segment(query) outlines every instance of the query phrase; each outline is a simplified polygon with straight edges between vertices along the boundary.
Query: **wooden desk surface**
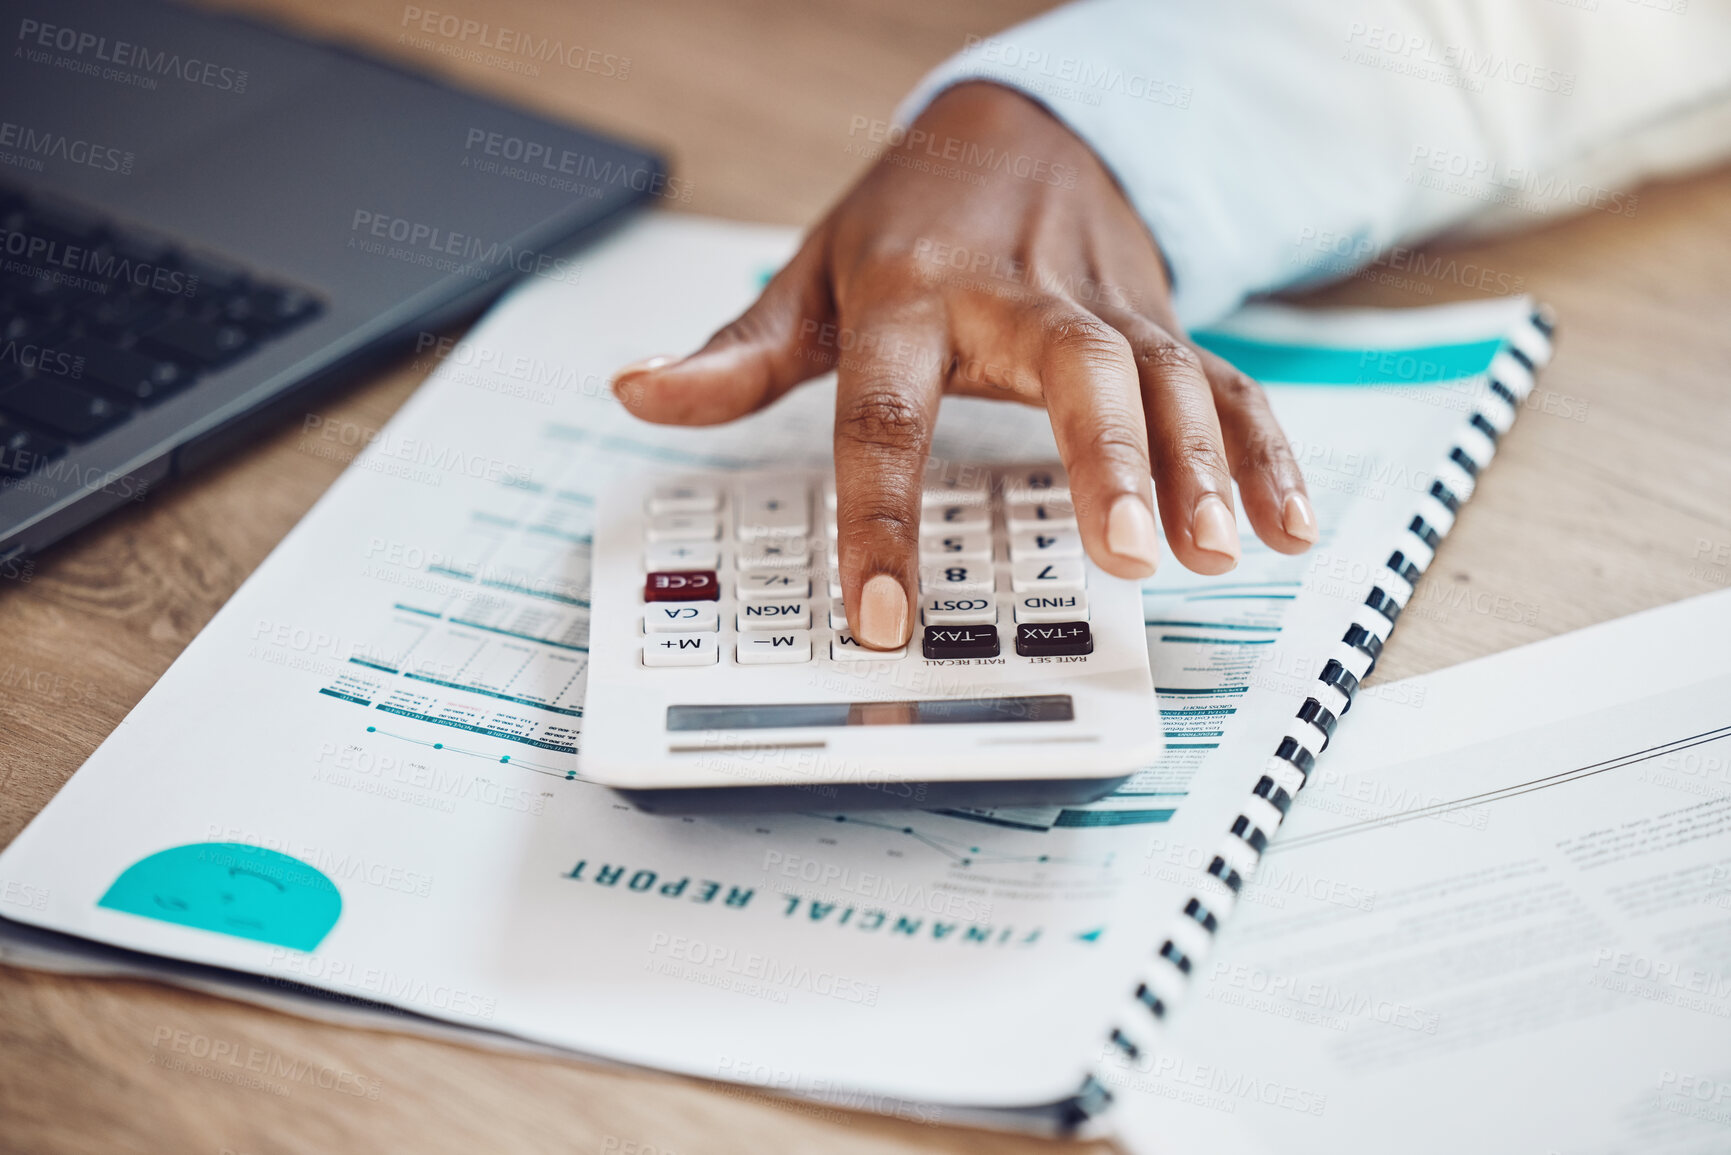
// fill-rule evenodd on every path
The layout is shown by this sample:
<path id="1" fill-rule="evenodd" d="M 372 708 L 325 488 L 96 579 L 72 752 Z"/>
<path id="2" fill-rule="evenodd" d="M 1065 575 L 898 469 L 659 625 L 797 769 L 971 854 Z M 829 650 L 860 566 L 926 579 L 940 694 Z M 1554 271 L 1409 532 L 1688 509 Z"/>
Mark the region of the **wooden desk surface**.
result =
<path id="1" fill-rule="evenodd" d="M 1380 271 L 1318 296 L 1324 302 L 1419 304 L 1479 296 L 1476 269 L 1555 304 L 1564 322 L 1560 353 L 1405 616 L 1378 677 L 1410 675 L 1731 584 L 1731 170 L 1643 190 L 1632 217 L 1592 213 L 1493 244 L 1427 250 L 1457 263 Z M 790 1105 L 667 1077 L 510 1056 L 382 1033 L 334 1028 L 152 984 L 65 979 L 0 968 L 0 1146 L 10 1150 L 232 1152 L 375 1151 L 717 1152 L 1035 1151 L 1041 1142 Z M 1040 0 L 877 0 L 870 4 L 789 0 L 499 0 L 439 0 L 437 10 L 570 39 L 631 61 L 625 80 L 551 65 L 532 76 L 399 40 L 406 6 L 393 0 L 245 0 L 242 6 L 372 49 L 553 116 L 582 120 L 668 148 L 693 191 L 689 211 L 796 225 L 813 219 L 863 163 L 848 147 L 853 116 L 884 117 L 917 76 L 973 34 L 986 35 L 1045 6 Z M 291 427 L 231 461 L 102 522 L 37 561 L 24 580 L 0 581 L 0 843 L 11 841 L 341 470 L 342 463 L 301 451 Z M 169 1030 L 350 1072 L 379 1087 L 374 1099 L 297 1084 L 286 1097 L 152 1064 L 153 1039 Z M 404 363 L 319 408 L 321 415 L 378 428 L 415 387 L 429 366 Z"/>

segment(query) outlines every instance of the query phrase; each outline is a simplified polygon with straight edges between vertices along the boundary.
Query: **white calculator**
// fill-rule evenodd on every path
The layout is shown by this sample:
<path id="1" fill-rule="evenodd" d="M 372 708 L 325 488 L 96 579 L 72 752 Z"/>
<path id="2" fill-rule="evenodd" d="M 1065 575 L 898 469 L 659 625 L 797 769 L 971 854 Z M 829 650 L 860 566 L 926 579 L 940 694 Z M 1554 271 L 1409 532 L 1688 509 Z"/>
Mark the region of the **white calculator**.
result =
<path id="1" fill-rule="evenodd" d="M 1137 584 L 1107 575 L 1086 559 L 1061 468 L 949 465 L 926 476 L 920 538 L 920 597 L 910 644 L 896 651 L 868 650 L 850 634 L 838 581 L 834 479 L 816 471 L 642 474 L 616 484 L 599 504 L 595 541 L 588 685 L 582 736 L 582 774 L 652 809 L 1040 805 L 1099 798 L 1164 749 Z"/>

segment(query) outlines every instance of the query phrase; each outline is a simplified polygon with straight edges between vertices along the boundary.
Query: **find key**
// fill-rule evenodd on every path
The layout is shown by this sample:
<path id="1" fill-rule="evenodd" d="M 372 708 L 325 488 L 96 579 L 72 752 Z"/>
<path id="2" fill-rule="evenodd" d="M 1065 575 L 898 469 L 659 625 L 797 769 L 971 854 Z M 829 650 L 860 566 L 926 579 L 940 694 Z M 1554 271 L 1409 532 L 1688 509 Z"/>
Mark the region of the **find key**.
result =
<path id="1" fill-rule="evenodd" d="M 644 589 L 645 602 L 692 601 L 719 601 L 720 585 L 715 571 L 693 571 L 689 572 L 652 572 L 648 574 Z"/>
<path id="2" fill-rule="evenodd" d="M 1018 655 L 1025 657 L 1069 656 L 1093 654 L 1094 644 L 1087 622 L 1071 622 L 1031 623 L 1018 625 L 1015 644 Z"/>

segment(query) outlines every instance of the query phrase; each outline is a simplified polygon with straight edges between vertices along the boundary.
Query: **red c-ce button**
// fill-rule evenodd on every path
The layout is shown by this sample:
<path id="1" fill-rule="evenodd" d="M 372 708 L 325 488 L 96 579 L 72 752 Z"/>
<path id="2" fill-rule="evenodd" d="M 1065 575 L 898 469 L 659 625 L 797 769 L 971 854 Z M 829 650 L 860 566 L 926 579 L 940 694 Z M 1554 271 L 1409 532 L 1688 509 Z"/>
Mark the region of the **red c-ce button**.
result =
<path id="1" fill-rule="evenodd" d="M 654 572 L 647 575 L 644 596 L 646 602 L 689 601 L 719 600 L 720 587 L 717 574 L 713 571 L 691 572 Z"/>

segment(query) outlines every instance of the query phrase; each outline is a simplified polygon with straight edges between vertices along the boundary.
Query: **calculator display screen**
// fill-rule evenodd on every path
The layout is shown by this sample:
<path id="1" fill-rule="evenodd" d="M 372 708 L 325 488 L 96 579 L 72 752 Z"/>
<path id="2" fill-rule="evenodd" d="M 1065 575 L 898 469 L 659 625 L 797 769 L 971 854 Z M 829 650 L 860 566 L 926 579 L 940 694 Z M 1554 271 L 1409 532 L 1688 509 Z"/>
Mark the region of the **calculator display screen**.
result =
<path id="1" fill-rule="evenodd" d="M 992 724 L 1018 722 L 1065 722 L 1075 720 L 1071 695 L 1040 695 L 1036 696 L 908 701 L 698 705 L 672 705 L 667 708 L 667 731 L 739 730 L 844 726 Z"/>

